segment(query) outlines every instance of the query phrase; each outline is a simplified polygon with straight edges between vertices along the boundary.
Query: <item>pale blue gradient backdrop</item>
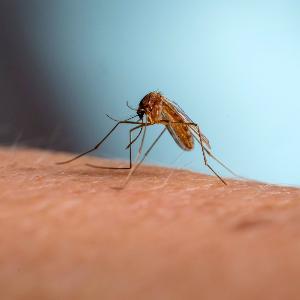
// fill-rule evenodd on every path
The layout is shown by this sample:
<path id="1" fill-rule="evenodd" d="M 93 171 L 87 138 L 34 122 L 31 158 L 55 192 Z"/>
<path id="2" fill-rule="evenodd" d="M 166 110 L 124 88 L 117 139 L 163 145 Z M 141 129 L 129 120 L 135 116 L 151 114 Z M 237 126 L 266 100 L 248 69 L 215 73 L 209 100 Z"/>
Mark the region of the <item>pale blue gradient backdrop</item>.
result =
<path id="1" fill-rule="evenodd" d="M 158 89 L 181 106 L 194 121 L 199 123 L 204 133 L 209 137 L 215 154 L 242 176 L 273 183 L 300 185 L 299 139 L 300 81 L 300 1 L 147 1 L 90 1 L 60 0 L 56 1 L 26 1 L 20 14 L 24 36 L 46 81 L 55 89 L 55 96 L 51 101 L 67 124 L 68 139 L 74 142 L 73 150 L 80 151 L 91 147 L 113 126 L 113 122 L 105 117 L 105 112 L 117 118 L 124 118 L 132 113 L 125 105 L 127 99 L 134 107 L 145 93 Z M 167 134 L 148 158 L 149 162 L 203 171 L 200 149 L 182 156 L 181 160 L 174 162 L 181 151 Z M 110 157 L 127 158 L 127 153 L 124 149 L 128 139 L 127 129 L 120 129 L 98 153 Z M 159 129 L 149 129 L 148 145 Z M 225 176 L 227 171 L 217 168 Z"/>

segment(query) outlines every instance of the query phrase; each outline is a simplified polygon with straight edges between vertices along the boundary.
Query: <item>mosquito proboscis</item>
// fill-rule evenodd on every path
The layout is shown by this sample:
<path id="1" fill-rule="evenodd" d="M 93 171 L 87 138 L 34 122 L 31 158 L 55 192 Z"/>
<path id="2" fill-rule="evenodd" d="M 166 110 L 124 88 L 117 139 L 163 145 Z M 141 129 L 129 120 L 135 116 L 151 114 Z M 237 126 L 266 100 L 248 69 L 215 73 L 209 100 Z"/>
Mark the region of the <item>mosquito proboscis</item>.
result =
<path id="1" fill-rule="evenodd" d="M 129 149 L 129 166 L 125 167 L 115 167 L 99 166 L 88 164 L 90 167 L 106 169 L 128 169 L 130 170 L 122 186 L 125 187 L 131 177 L 147 156 L 167 129 L 174 140 L 181 149 L 188 151 L 194 149 L 194 139 L 200 144 L 204 163 L 224 185 L 228 183 L 212 168 L 208 162 L 207 156 L 211 157 L 234 176 L 239 177 L 212 153 L 209 141 L 201 131 L 199 125 L 191 120 L 179 106 L 178 104 L 168 99 L 158 91 L 147 93 L 141 100 L 137 109 L 135 109 L 126 103 L 128 108 L 135 111 L 136 115 L 124 120 L 117 120 L 107 115 L 111 119 L 116 122 L 115 126 L 106 134 L 102 140 L 91 149 L 78 155 L 71 159 L 57 164 L 65 164 L 73 161 L 98 149 L 101 145 L 115 130 L 119 125 L 123 124 L 136 125 L 129 130 L 129 143 L 126 149 Z M 145 139 L 147 127 L 160 123 L 164 128 L 141 157 Z M 137 156 L 134 163 L 132 163 L 132 146 L 138 139 L 142 136 Z M 140 130 L 133 140 L 132 135 L 136 130 Z M 139 117 L 137 122 L 132 120 Z"/>

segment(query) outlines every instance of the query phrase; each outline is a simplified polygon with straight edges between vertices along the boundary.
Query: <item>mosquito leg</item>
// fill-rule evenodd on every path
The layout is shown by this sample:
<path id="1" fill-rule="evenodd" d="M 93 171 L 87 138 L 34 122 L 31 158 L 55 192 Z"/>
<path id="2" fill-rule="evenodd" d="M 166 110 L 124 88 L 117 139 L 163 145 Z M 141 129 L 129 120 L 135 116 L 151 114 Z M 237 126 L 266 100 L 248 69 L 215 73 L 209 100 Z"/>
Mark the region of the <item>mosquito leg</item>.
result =
<path id="1" fill-rule="evenodd" d="M 194 134 L 193 134 L 196 139 L 198 139 L 198 133 L 195 129 L 194 127 L 199 127 L 198 124 L 191 122 L 185 122 L 179 121 L 175 122 L 167 120 L 160 120 L 160 122 L 159 123 L 164 125 L 166 126 L 172 124 L 180 124 L 187 125 L 197 136 L 196 138 Z M 207 145 L 209 149 L 211 148 L 209 142 L 209 141 L 202 133 L 201 135 L 203 144 Z M 199 141 L 198 141 L 199 143 L 201 142 Z"/>
<path id="2" fill-rule="evenodd" d="M 142 140 L 138 151 L 138 155 L 135 161 L 136 162 L 141 154 L 145 138 L 146 134 L 147 127 L 145 126 L 143 130 L 144 130 L 142 137 Z"/>
<path id="3" fill-rule="evenodd" d="M 204 161 L 204 164 L 221 180 L 226 186 L 227 184 L 224 180 L 209 164 L 206 157 L 206 153 L 212 157 L 212 158 L 216 158 L 211 154 L 211 152 L 204 147 L 203 142 L 203 138 L 199 127 L 198 124 L 191 122 L 174 122 L 166 120 L 162 120 L 159 122 L 165 125 L 172 124 L 184 124 L 190 127 L 190 129 L 196 133 L 198 135 L 199 139 L 196 140 L 200 143 Z M 228 170 L 232 171 L 217 159 L 215 160 L 218 162 Z M 197 132 L 190 126 L 196 126 L 198 132 Z M 208 139 L 207 142 L 208 144 Z"/>
<path id="4" fill-rule="evenodd" d="M 125 149 L 129 148 L 129 167 L 113 167 L 99 166 L 91 164 L 86 164 L 87 166 L 95 168 L 106 169 L 131 169 L 132 167 L 132 144 L 136 141 L 136 137 L 133 142 L 132 139 L 132 133 L 136 130 L 140 128 L 142 129 L 144 125 L 140 125 L 135 127 L 131 129 L 130 128 L 129 135 L 129 144 L 127 148 Z"/>
<path id="5" fill-rule="evenodd" d="M 202 151 L 204 162 L 205 165 L 220 179 L 223 183 L 223 184 L 227 185 L 227 184 L 221 176 L 215 171 L 214 170 L 208 163 L 206 156 L 206 151 L 208 154 L 208 150 L 204 147 L 202 139 L 202 137 L 200 129 L 198 125 L 195 126 L 197 126 L 198 134 L 199 138 Z"/>
<path id="6" fill-rule="evenodd" d="M 235 173 L 222 162 L 216 157 L 212 154 L 213 153 L 204 147 L 205 152 L 212 158 L 217 162 L 224 168 L 234 176 L 237 177 L 244 179 L 244 177 L 240 176 Z"/>
<path id="7" fill-rule="evenodd" d="M 139 122 L 133 122 L 125 120 L 126 121 L 121 121 L 117 122 L 117 123 L 107 134 L 102 140 L 91 149 L 85 152 L 78 155 L 71 159 L 66 161 L 56 163 L 60 165 L 69 163 L 76 160 L 81 157 L 86 155 L 98 149 L 100 146 L 112 133 L 120 124 L 133 124 L 142 125 L 146 125 L 145 123 Z"/>
<path id="8" fill-rule="evenodd" d="M 131 177 L 137 169 L 145 159 L 149 153 L 153 148 L 158 141 L 166 130 L 167 128 L 165 127 L 159 135 L 154 141 L 145 153 L 142 158 L 131 170 L 123 184 L 120 188 L 121 189 L 125 187 L 129 181 Z M 142 142 L 140 148 L 142 148 Z"/>
<path id="9" fill-rule="evenodd" d="M 127 145 L 126 149 L 127 149 L 133 144 L 134 144 L 139 137 L 142 132 L 142 128 L 143 130 L 142 126 L 138 126 L 140 127 L 140 130 L 137 136 Z"/>
<path id="10" fill-rule="evenodd" d="M 218 163 L 225 169 L 234 176 L 242 179 L 246 179 L 245 178 L 239 175 L 234 172 L 221 161 L 209 150 L 207 149 L 205 145 L 202 146 L 204 146 L 204 150 L 207 154 L 208 155 Z M 199 133 L 192 127 L 190 127 L 193 132 L 194 133 L 192 133 L 195 138 L 199 143 L 200 145 L 199 137 Z M 210 148 L 209 142 L 205 136 L 201 133 L 202 141 L 203 142 Z M 197 131 L 199 127 L 196 123 Z"/>
<path id="11" fill-rule="evenodd" d="M 141 154 L 142 148 L 143 146 L 146 133 L 146 129 L 147 127 L 145 126 L 141 129 L 144 130 L 140 146 L 139 147 L 138 153 L 135 159 L 135 163 L 137 162 Z"/>

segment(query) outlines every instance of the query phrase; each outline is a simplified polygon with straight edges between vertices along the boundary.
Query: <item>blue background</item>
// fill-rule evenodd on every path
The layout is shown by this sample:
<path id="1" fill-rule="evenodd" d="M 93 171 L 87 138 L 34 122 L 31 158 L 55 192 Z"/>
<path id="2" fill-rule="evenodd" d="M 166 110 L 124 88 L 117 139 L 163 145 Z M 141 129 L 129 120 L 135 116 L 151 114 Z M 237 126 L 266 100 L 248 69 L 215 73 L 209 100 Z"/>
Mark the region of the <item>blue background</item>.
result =
<path id="1" fill-rule="evenodd" d="M 2 138 L 8 131 L 17 136 L 26 136 L 26 131 L 36 133 L 27 140 L 42 138 L 45 147 L 78 151 L 86 150 L 95 144 L 113 126 L 113 122 L 105 117 L 105 112 L 117 118 L 125 118 L 133 113 L 125 106 L 127 99 L 134 107 L 147 92 L 159 89 L 170 99 L 176 101 L 194 121 L 199 123 L 204 133 L 210 140 L 215 154 L 240 175 L 253 179 L 274 183 L 299 185 L 299 163 L 300 55 L 300 1 L 95 1 L 57 0 L 53 1 L 13 1 L 2 4 L 1 66 L 0 81 L 2 106 L 8 110 L 2 118 Z M 167 134 L 148 158 L 148 162 L 209 172 L 203 167 L 199 148 L 176 159 L 181 151 Z M 128 154 L 124 149 L 128 139 L 127 128 L 121 128 L 98 153 L 104 156 L 127 159 Z M 147 140 L 148 146 L 160 129 L 151 128 Z M 15 121 L 16 110 L 21 121 Z M 227 171 L 217 168 L 225 176 Z"/>

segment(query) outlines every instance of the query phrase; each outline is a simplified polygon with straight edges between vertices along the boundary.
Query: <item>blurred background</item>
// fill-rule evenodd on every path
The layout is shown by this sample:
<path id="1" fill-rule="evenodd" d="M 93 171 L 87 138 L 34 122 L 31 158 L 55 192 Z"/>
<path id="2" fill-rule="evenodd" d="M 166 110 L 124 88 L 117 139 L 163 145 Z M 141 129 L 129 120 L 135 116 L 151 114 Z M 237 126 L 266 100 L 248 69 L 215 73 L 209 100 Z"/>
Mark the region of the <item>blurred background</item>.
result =
<path id="1" fill-rule="evenodd" d="M 215 154 L 236 172 L 243 176 L 261 181 L 299 186 L 300 178 L 299 148 L 300 72 L 300 2 L 288 0 L 256 1 L 157 1 L 118 0 L 100 1 L 53 0 L 49 1 L 29 0 L 0 0 L 0 142 L 5 145 L 30 146 L 77 152 L 86 150 L 98 142 L 114 124 L 104 113 L 123 119 L 133 114 L 126 106 L 126 100 L 135 108 L 143 96 L 150 91 L 159 90 L 170 99 L 176 101 L 194 121 L 199 123 L 202 130 L 210 140 Z M 183 153 L 167 133 L 149 156 L 146 162 L 205 172 L 199 147 L 193 152 Z M 117 131 L 97 153 L 99 156 L 127 159 L 128 126 Z M 149 128 L 146 145 L 150 144 L 161 129 Z M 214 165 L 225 177 L 229 173 Z"/>

